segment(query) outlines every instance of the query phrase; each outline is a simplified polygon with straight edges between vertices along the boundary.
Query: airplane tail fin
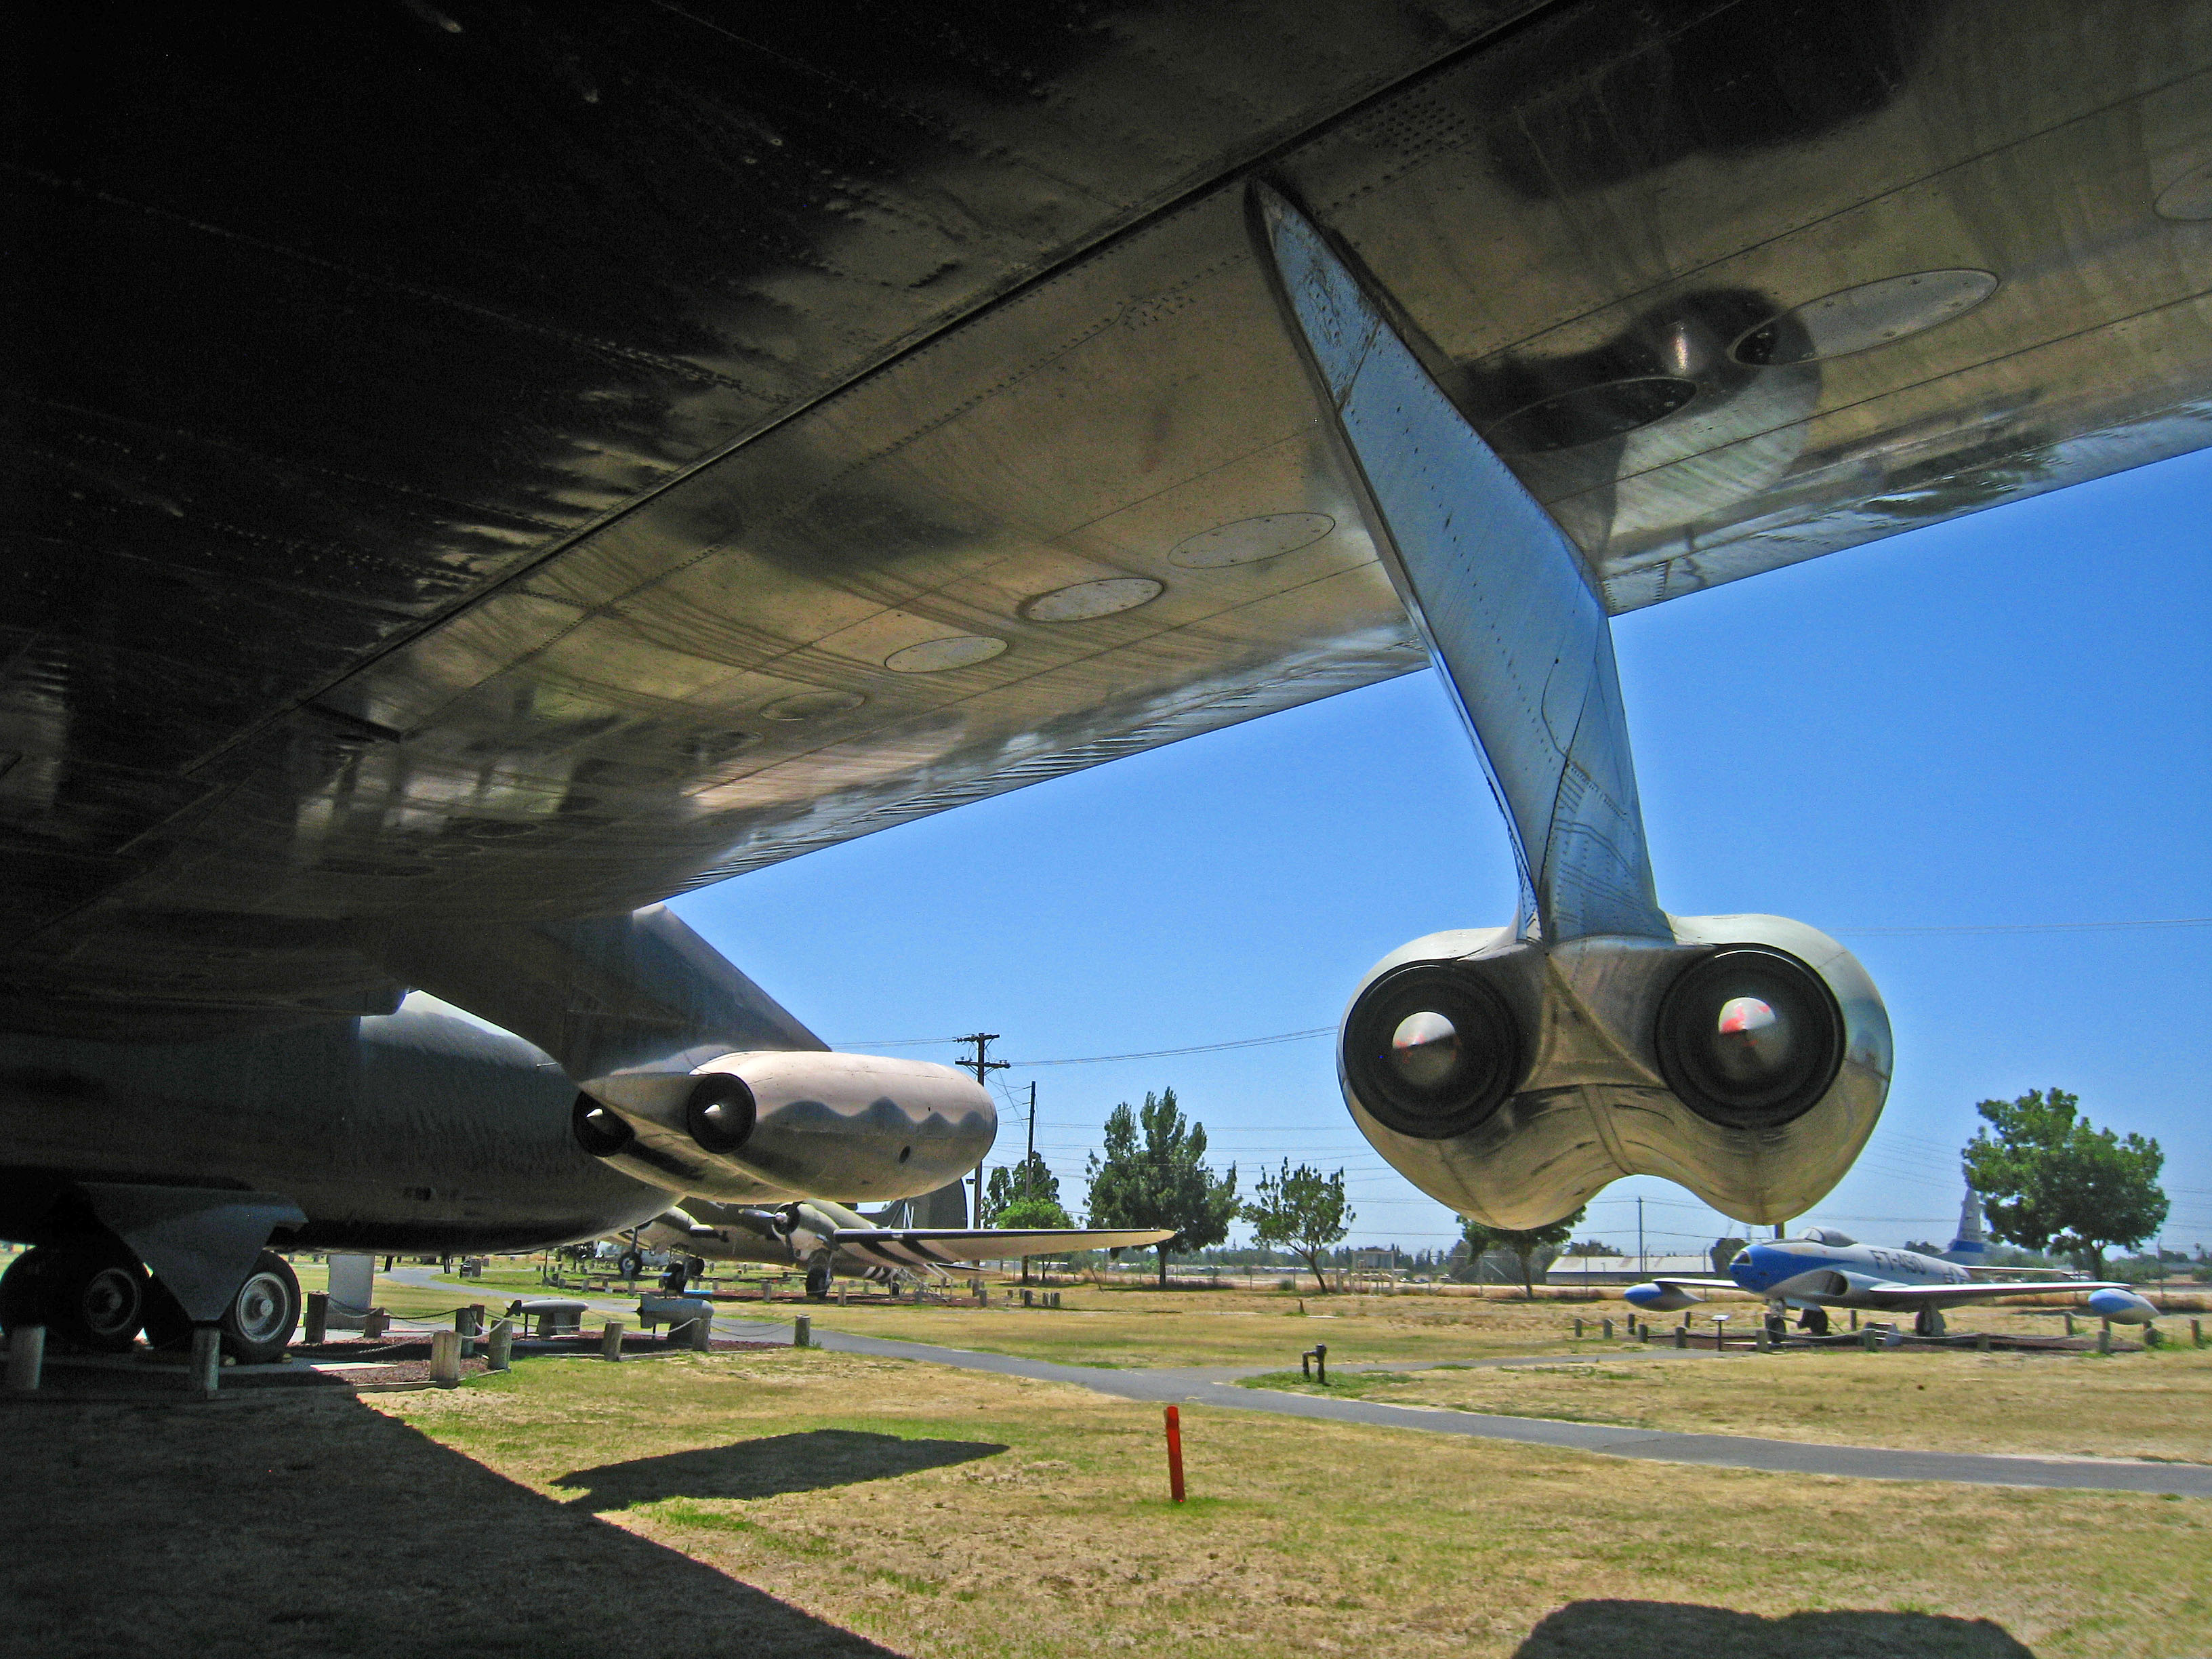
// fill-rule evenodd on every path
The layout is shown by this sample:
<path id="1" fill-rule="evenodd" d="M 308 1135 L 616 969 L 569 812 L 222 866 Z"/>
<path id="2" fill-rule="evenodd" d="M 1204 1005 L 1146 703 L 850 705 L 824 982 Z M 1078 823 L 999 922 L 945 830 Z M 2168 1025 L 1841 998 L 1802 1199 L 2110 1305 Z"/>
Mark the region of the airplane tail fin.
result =
<path id="1" fill-rule="evenodd" d="M 1970 1267 L 1985 1264 L 1987 1250 L 1979 1195 L 1969 1182 L 1966 1188 L 1961 1206 L 1958 1233 L 1945 1253 L 1943 1260 Z"/>

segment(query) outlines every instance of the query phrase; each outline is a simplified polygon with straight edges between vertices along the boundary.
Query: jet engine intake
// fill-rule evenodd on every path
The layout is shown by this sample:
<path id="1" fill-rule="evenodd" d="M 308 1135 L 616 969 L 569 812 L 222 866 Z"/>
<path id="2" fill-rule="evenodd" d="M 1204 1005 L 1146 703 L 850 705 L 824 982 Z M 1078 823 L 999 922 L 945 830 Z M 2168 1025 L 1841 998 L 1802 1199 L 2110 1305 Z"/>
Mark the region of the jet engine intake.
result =
<path id="1" fill-rule="evenodd" d="M 1371 1144 L 1415 1184 L 1467 1216 L 1496 1226 L 1524 1229 L 1557 1221 L 1620 1176 L 1649 1173 L 1676 1181 L 1736 1220 L 1766 1224 L 1801 1215 L 1837 1183 L 1870 1134 L 1886 1097 L 1892 1065 L 1891 1030 L 1878 991 L 1855 957 L 1826 934 L 1783 917 L 1668 917 L 1668 939 L 1599 934 L 1550 943 L 1504 928 L 1448 932 L 1415 941 L 1377 963 L 1352 999 L 1342 1024 L 1339 1071 L 1348 1108 Z"/>
<path id="2" fill-rule="evenodd" d="M 985 1091 L 963 1072 L 935 1063 L 810 1050 L 729 1053 L 689 1073 L 626 1073 L 586 1081 L 575 1105 L 575 1135 L 585 1150 L 624 1172 L 676 1192 L 746 1205 L 768 1205 L 814 1195 L 876 1202 L 934 1191 L 976 1166 L 995 1138 L 996 1111 Z"/>
<path id="3" fill-rule="evenodd" d="M 1488 1118 L 1510 1093 L 1526 1067 L 1522 1030 L 1506 1000 L 1477 962 L 1416 961 L 1391 969 L 1376 979 L 1354 1004 L 1344 1035 L 1343 1051 L 1347 1075 L 1374 1115 L 1398 1133 L 1421 1139 L 1446 1139 L 1471 1131 Z"/>

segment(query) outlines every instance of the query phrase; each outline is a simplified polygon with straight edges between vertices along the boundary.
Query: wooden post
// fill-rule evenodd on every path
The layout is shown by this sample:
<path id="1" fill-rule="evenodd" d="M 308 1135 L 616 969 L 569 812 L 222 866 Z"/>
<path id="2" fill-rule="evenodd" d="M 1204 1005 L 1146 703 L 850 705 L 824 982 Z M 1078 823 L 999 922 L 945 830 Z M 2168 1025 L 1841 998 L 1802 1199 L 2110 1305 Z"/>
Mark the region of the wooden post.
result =
<path id="1" fill-rule="evenodd" d="M 19 1325 L 9 1334 L 5 1388 L 9 1394 L 34 1393 L 40 1386 L 46 1332 L 44 1325 Z"/>
<path id="2" fill-rule="evenodd" d="M 438 1330 L 433 1333 L 431 1341 L 430 1380 L 441 1387 L 455 1387 L 459 1383 L 462 1339 L 458 1331 Z"/>
<path id="3" fill-rule="evenodd" d="M 483 1310 L 480 1307 L 470 1306 L 459 1309 L 454 1313 L 454 1331 L 458 1343 L 457 1358 L 474 1358 L 477 1351 L 476 1338 L 479 1327 L 479 1319 Z"/>
<path id="4" fill-rule="evenodd" d="M 793 1346 L 798 1348 L 805 1348 L 811 1346 L 811 1319 L 809 1316 L 802 1314 L 794 1318 Z"/>
<path id="5" fill-rule="evenodd" d="M 1850 1329 L 1855 1332 L 1860 1328 L 1859 1323 L 1858 1312 L 1856 1309 L 1849 1310 Z"/>
<path id="6" fill-rule="evenodd" d="M 1316 1380 L 1320 1386 L 1327 1387 L 1328 1381 L 1326 1370 L 1327 1345 L 1317 1343 L 1314 1351 L 1316 1361 Z"/>
<path id="7" fill-rule="evenodd" d="M 602 1358 L 611 1361 L 620 1361 L 623 1356 L 622 1348 L 624 1322 L 609 1317 L 604 1328 L 601 1345 Z"/>
<path id="8" fill-rule="evenodd" d="M 1609 1341 L 1613 1340 L 1613 1327 L 1612 1319 L 1608 1317 L 1601 1320 L 1601 1329 L 1603 1340 Z"/>
<path id="9" fill-rule="evenodd" d="M 696 1352 L 711 1352 L 712 1338 L 712 1313 L 703 1312 L 699 1318 L 691 1322 L 689 1333 L 690 1347 Z"/>
<path id="10" fill-rule="evenodd" d="M 493 1371 L 505 1371 L 511 1369 L 512 1346 L 514 1335 L 514 1322 L 511 1318 L 502 1317 L 493 1322 L 487 1344 L 487 1369 Z"/>
<path id="11" fill-rule="evenodd" d="M 1688 1346 L 1688 1327 L 1686 1323 L 1677 1325 L 1674 1331 L 1674 1346 L 1678 1349 L 1686 1349 Z"/>
<path id="12" fill-rule="evenodd" d="M 2192 1318 L 2191 1322 L 2193 1347 L 2200 1349 L 2203 1346 L 2203 1340 L 2201 1320 Z"/>
<path id="13" fill-rule="evenodd" d="M 1573 1320 L 1573 1331 L 1575 1340 L 1579 1340 L 1583 1337 L 1583 1320 L 1579 1316 L 1576 1316 Z"/>
<path id="14" fill-rule="evenodd" d="M 1870 1327 L 1859 1331 L 1862 1346 L 1864 1351 L 1870 1354 L 1877 1352 L 1878 1343 L 1878 1333 Z"/>
<path id="15" fill-rule="evenodd" d="M 2098 1343 L 2098 1352 L 2101 1354 L 2107 1354 L 2111 1353 L 2112 1329 L 2111 1321 L 2107 1319 L 2102 1321 Z"/>
<path id="16" fill-rule="evenodd" d="M 848 1305 L 849 1285 L 840 1284 L 837 1290 L 838 1305 L 842 1308 Z"/>
<path id="17" fill-rule="evenodd" d="M 322 1345 L 326 1340 L 329 1298 L 327 1292 L 309 1292 L 305 1298 L 305 1313 L 302 1341 L 304 1346 L 313 1346 Z"/>
<path id="18" fill-rule="evenodd" d="M 2069 1337 L 2075 1334 L 2074 1317 L 2071 1312 L 2068 1311 L 2063 1315 L 2065 1334 Z"/>
<path id="19" fill-rule="evenodd" d="M 211 1400 L 216 1396 L 220 1381 L 221 1359 L 220 1329 L 216 1324 L 194 1324 L 192 1331 L 188 1371 L 189 1384 L 198 1399 Z"/>
<path id="20" fill-rule="evenodd" d="M 1178 1504 L 1186 1501 L 1186 1494 L 1178 1407 L 1173 1404 L 1164 1407 L 1166 1443 L 1171 1501 Z"/>
<path id="21" fill-rule="evenodd" d="M 380 1308 L 371 1308 L 363 1317 L 363 1333 L 365 1337 L 373 1340 L 384 1337 L 389 1326 L 390 1316 L 387 1311 Z"/>
<path id="22" fill-rule="evenodd" d="M 1984 1331 L 1977 1334 L 1975 1342 L 1976 1352 L 1982 1353 L 1987 1353 L 1992 1351 L 1990 1334 Z"/>

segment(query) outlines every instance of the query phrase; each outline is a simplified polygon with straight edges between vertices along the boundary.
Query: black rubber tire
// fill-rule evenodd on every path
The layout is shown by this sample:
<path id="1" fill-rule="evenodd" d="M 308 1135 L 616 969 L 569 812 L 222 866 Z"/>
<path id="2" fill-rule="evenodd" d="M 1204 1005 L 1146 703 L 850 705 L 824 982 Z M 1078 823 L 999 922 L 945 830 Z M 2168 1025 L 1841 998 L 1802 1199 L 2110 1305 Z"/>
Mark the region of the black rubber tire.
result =
<path id="1" fill-rule="evenodd" d="M 637 1251 L 624 1251 L 618 1259 L 618 1273 L 621 1278 L 634 1279 L 641 1274 L 643 1265 L 641 1255 Z"/>
<path id="2" fill-rule="evenodd" d="M 18 1258 L 0 1282 L 0 1320 L 9 1330 L 21 1324 L 44 1324 L 52 1336 L 72 1346 L 98 1352 L 125 1352 L 134 1346 L 145 1316 L 149 1281 L 144 1269 L 120 1242 L 94 1237 L 40 1245 Z"/>
<path id="3" fill-rule="evenodd" d="M 1815 1307 L 1805 1310 L 1800 1316 L 1800 1328 L 1814 1337 L 1826 1337 L 1831 1334 L 1831 1318 L 1825 1309 Z"/>
<path id="4" fill-rule="evenodd" d="M 818 1301 L 826 1300 L 831 1293 L 834 1282 L 834 1271 L 829 1263 L 817 1263 L 808 1266 L 805 1279 L 805 1294 L 809 1298 Z"/>
<path id="5" fill-rule="evenodd" d="M 289 1263 L 275 1252 L 261 1251 L 252 1268 L 223 1313 L 220 1322 L 222 1351 L 240 1364 L 268 1364 L 281 1357 L 298 1327 L 302 1299 L 297 1280 Z"/>
<path id="6" fill-rule="evenodd" d="M 1915 1316 L 1914 1334 L 1924 1338 L 1942 1337 L 1945 1333 L 1945 1323 L 1941 1310 L 1930 1308 L 1923 1308 L 1917 1312 Z"/>

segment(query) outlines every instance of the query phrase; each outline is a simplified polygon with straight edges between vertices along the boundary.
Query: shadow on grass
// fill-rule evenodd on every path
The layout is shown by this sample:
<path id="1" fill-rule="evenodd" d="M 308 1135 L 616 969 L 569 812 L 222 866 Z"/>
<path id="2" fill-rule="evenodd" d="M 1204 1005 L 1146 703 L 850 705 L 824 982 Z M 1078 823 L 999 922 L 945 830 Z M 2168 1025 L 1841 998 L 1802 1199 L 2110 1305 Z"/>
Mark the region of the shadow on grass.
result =
<path id="1" fill-rule="evenodd" d="M 555 1485 L 584 1489 L 574 1505 L 599 1513 L 675 1498 L 751 1499 L 849 1485 L 967 1462 L 1003 1453 L 1009 1449 L 1002 1443 L 904 1438 L 894 1435 L 840 1430 L 821 1430 L 744 1441 L 605 1465 L 561 1476 Z"/>
<path id="2" fill-rule="evenodd" d="M 1886 1611 L 1801 1612 L 1774 1619 L 1703 1605 L 1620 1600 L 1573 1602 L 1540 1620 L 1515 1654 L 1515 1659 L 1626 1659 L 1627 1655 L 1695 1654 L 1701 1659 L 2033 1659 L 2033 1651 L 1992 1621 Z"/>
<path id="3" fill-rule="evenodd" d="M 54 1401 L 0 1407 L 0 1603 L 9 1607 L 0 1652 L 116 1659 L 172 1659 L 178 1654 L 411 1659 L 443 1644 L 514 1659 L 896 1659 L 890 1650 L 678 1553 L 528 1489 L 349 1396 L 314 1391 L 237 1396 L 210 1407 Z"/>

